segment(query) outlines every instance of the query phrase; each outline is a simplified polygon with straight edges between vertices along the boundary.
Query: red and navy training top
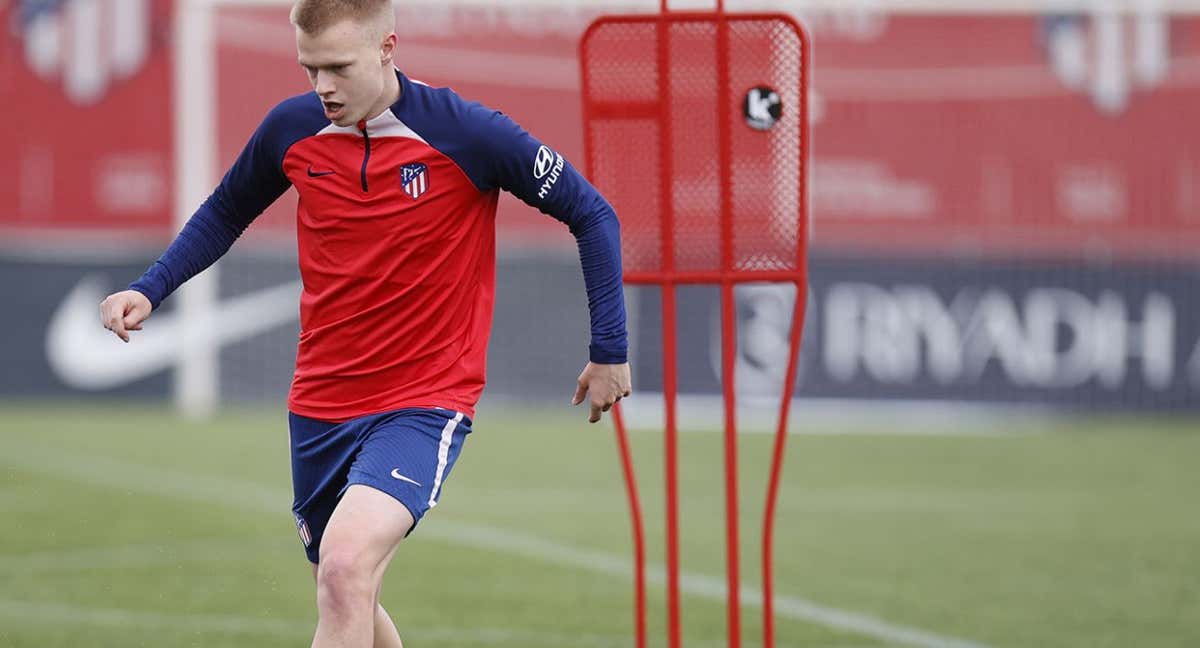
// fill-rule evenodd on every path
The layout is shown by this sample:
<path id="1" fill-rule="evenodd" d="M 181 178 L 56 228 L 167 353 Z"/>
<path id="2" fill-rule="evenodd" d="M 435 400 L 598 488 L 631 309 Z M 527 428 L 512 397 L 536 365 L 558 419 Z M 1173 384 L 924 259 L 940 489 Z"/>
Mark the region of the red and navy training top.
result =
<path id="1" fill-rule="evenodd" d="M 428 87 L 399 74 L 401 98 L 381 115 L 351 127 L 339 127 L 326 120 L 319 97 L 312 92 L 287 99 L 270 111 L 213 193 L 194 214 L 168 249 L 131 287 L 147 296 L 155 308 L 182 283 L 216 261 L 260 213 L 293 185 L 298 192 L 297 227 L 302 292 L 297 363 L 288 404 L 291 412 L 332 422 L 404 407 L 444 407 L 471 415 L 485 383 L 486 348 L 491 327 L 495 282 L 495 218 L 500 188 L 568 225 L 578 242 L 591 315 L 591 362 L 625 363 L 627 347 L 618 222 L 612 207 L 566 160 L 501 113 L 463 99 L 449 89 Z"/>

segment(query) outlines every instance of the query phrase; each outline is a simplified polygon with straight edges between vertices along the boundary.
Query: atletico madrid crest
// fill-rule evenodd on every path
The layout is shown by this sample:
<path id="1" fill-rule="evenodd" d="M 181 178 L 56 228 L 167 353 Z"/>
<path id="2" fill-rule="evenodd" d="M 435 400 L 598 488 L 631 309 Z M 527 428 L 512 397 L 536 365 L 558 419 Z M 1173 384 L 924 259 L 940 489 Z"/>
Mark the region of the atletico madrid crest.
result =
<path id="1" fill-rule="evenodd" d="M 305 547 L 308 547 L 311 543 L 313 539 L 306 521 L 298 515 L 295 514 L 297 531 Z"/>
<path id="2" fill-rule="evenodd" d="M 401 184 L 403 189 L 412 199 L 416 200 L 428 189 L 429 183 L 427 166 L 422 163 L 411 163 L 400 166 Z"/>

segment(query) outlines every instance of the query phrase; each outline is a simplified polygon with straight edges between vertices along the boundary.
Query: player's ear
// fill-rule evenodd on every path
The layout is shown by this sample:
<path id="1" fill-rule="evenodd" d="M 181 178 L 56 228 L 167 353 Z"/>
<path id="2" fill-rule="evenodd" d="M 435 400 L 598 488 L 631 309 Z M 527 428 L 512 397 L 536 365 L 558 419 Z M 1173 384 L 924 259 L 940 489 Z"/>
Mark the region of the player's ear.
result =
<path id="1" fill-rule="evenodd" d="M 380 50 L 381 56 L 381 64 L 386 65 L 392 62 L 398 39 L 397 35 L 392 31 L 382 41 Z"/>

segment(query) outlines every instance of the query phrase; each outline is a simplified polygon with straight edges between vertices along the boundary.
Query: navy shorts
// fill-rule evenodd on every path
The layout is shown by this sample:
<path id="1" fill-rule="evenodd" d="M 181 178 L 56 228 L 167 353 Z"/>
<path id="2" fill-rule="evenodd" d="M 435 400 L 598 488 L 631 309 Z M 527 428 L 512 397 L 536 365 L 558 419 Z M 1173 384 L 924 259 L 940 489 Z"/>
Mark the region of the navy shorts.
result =
<path id="1" fill-rule="evenodd" d="M 462 413 L 444 409 L 407 408 L 357 418 L 341 423 L 331 423 L 289 413 L 294 500 L 293 507 L 297 528 L 309 560 L 317 564 L 321 539 L 327 524 L 342 494 L 352 484 L 363 484 L 393 496 L 411 512 L 415 525 L 429 509 L 436 505 L 445 483 L 471 429 L 471 420 Z"/>

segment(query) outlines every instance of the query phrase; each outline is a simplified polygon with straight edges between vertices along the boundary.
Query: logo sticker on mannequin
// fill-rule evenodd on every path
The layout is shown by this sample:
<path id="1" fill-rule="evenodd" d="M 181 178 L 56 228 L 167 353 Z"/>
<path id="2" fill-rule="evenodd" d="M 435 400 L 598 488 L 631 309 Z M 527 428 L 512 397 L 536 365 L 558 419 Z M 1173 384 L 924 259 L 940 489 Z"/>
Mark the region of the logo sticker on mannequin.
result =
<path id="1" fill-rule="evenodd" d="M 772 88 L 768 86 L 756 86 L 748 91 L 743 101 L 743 113 L 747 124 L 750 128 L 761 131 L 770 130 L 782 117 L 782 101 L 778 93 Z"/>

